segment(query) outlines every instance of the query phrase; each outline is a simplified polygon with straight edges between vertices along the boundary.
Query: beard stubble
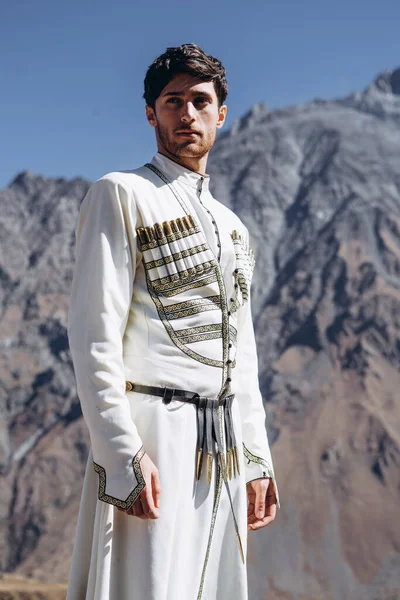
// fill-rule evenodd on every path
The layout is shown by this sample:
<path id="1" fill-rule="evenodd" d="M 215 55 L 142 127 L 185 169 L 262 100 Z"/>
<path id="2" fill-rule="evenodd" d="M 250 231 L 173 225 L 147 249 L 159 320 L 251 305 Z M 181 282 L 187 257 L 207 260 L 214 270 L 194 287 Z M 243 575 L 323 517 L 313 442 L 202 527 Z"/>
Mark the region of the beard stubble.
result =
<path id="1" fill-rule="evenodd" d="M 168 153 L 176 157 L 201 158 L 207 154 L 211 149 L 215 141 L 216 133 L 209 133 L 206 137 L 202 134 L 197 137 L 195 143 L 190 140 L 183 140 L 180 142 L 176 141 L 168 131 L 168 129 L 157 123 L 156 129 L 159 142 Z M 186 128 L 182 127 L 179 129 L 183 130 Z"/>

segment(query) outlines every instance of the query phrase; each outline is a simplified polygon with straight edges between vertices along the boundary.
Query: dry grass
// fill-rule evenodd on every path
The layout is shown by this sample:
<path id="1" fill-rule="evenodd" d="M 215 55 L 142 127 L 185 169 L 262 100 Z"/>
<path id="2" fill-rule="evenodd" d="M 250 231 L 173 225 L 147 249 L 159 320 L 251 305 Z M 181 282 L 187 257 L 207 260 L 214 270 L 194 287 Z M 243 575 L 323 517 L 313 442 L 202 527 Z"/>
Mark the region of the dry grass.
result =
<path id="1" fill-rule="evenodd" d="M 0 576 L 0 600 L 65 600 L 66 594 L 66 584 L 45 584 L 35 580 L 21 578 L 10 575 Z"/>

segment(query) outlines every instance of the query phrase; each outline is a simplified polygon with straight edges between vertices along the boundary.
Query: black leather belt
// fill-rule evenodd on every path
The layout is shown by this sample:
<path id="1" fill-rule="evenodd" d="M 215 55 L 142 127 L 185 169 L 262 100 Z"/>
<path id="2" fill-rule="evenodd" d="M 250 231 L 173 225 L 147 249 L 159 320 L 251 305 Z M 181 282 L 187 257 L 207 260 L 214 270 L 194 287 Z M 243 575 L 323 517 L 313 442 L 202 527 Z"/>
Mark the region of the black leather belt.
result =
<path id="1" fill-rule="evenodd" d="M 126 381 L 126 392 L 131 391 L 161 397 L 164 404 L 168 404 L 173 400 L 192 403 L 196 406 L 197 418 L 196 479 L 200 479 L 202 470 L 203 458 L 206 457 L 207 465 L 207 481 L 211 483 L 213 459 L 215 448 L 224 480 L 231 479 L 240 473 L 238 454 L 232 416 L 232 404 L 235 394 L 231 394 L 215 399 L 203 396 L 192 391 L 144 385 Z M 221 407 L 223 412 L 226 441 L 226 451 L 224 451 L 223 432 L 220 427 L 219 416 L 218 412 Z"/>
<path id="2" fill-rule="evenodd" d="M 233 476 L 240 475 L 240 469 L 232 416 L 232 405 L 234 394 L 223 395 L 216 399 L 205 397 L 191 391 L 144 385 L 126 381 L 126 392 L 131 391 L 161 397 L 164 404 L 168 404 L 173 400 L 192 403 L 196 406 L 197 420 L 196 478 L 200 479 L 204 457 L 207 456 L 207 481 L 211 484 L 214 448 L 216 452 L 217 458 L 226 487 L 230 503 L 241 557 L 244 564 L 245 560 L 242 543 L 228 482 Z M 223 436 L 223 425 L 225 425 L 226 449 L 226 455 L 224 455 Z M 220 429 L 219 409 L 223 410 L 223 419 Z"/>

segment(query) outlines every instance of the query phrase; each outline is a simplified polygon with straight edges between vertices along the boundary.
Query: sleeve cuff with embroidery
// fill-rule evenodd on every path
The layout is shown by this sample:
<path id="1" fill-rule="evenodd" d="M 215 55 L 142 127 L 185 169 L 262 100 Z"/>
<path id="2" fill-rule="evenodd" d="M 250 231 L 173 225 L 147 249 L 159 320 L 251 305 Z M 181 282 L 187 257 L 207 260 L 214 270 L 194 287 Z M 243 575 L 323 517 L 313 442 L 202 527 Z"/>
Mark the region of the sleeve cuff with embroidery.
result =
<path id="1" fill-rule="evenodd" d="M 258 479 L 269 478 L 273 481 L 277 503 L 277 507 L 280 508 L 280 503 L 278 490 L 274 470 L 272 464 L 261 458 L 251 453 L 243 442 L 243 449 L 245 469 L 245 478 L 246 484 Z"/>
<path id="2" fill-rule="evenodd" d="M 124 510 L 128 510 L 134 503 L 145 486 L 145 482 L 141 468 L 140 461 L 145 453 L 143 445 L 132 460 L 131 466 L 134 476 L 132 483 L 133 489 L 124 500 L 106 493 L 111 491 L 113 482 L 107 481 L 107 475 L 105 469 L 93 461 L 94 470 L 99 474 L 99 487 L 98 498 L 102 501 L 113 505 Z M 121 495 L 120 481 L 116 481 L 114 484 L 117 489 L 117 493 Z M 126 481 L 130 478 L 125 476 L 124 480 Z"/>

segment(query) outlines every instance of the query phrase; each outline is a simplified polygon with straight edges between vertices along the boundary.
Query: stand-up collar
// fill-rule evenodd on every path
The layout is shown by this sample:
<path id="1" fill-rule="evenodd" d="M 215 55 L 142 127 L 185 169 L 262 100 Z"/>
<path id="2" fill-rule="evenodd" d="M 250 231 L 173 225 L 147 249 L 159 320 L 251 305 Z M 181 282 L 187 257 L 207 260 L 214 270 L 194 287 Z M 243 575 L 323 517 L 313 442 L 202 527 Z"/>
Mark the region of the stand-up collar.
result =
<path id="1" fill-rule="evenodd" d="M 188 186 L 192 188 L 199 189 L 200 182 L 202 181 L 201 187 L 202 191 L 207 191 L 209 188 L 209 183 L 210 177 L 191 170 L 187 167 L 183 166 L 162 154 L 159 151 L 150 162 L 156 167 L 172 182 L 177 181 L 181 184 Z"/>

